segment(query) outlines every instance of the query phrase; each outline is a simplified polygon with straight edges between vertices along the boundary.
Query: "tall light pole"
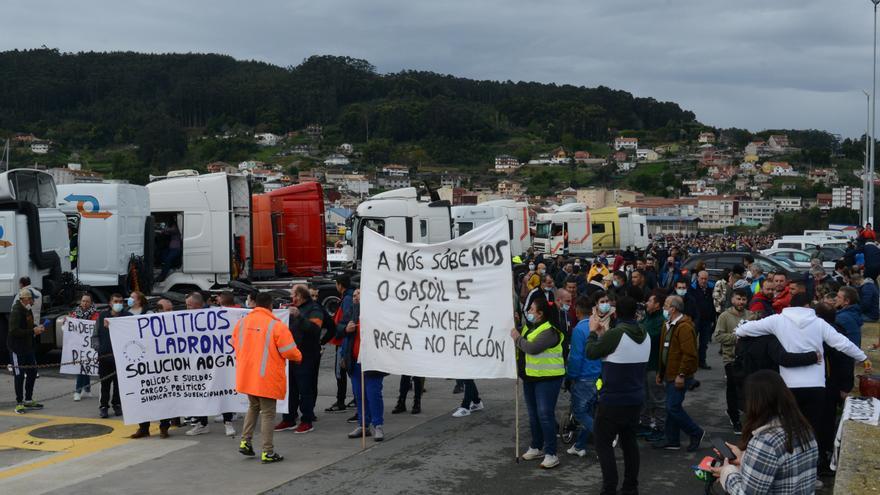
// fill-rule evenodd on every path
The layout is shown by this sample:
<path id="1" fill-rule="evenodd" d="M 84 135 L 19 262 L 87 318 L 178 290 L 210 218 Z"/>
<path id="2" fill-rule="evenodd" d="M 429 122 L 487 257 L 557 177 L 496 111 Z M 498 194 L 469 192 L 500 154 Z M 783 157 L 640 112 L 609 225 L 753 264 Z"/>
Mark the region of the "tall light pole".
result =
<path id="1" fill-rule="evenodd" d="M 875 139 L 874 139 L 876 119 L 876 86 L 877 72 L 876 68 L 877 62 L 877 11 L 880 0 L 870 0 L 874 5 L 874 22 L 873 45 L 873 64 L 872 81 L 871 108 L 871 128 L 870 151 L 870 160 L 868 182 L 868 198 L 862 198 L 867 202 L 868 210 L 868 220 L 873 226 L 874 220 L 873 216 L 874 206 L 874 183 L 875 161 Z"/>
<path id="2" fill-rule="evenodd" d="M 867 201 L 868 201 L 869 167 L 870 143 L 871 130 L 870 126 L 871 120 L 871 96 L 867 91 L 862 90 L 867 99 L 866 112 L 866 131 L 865 136 L 866 146 L 864 164 L 862 178 L 862 196 L 860 212 L 860 222 L 863 226 L 868 220 L 869 212 Z"/>

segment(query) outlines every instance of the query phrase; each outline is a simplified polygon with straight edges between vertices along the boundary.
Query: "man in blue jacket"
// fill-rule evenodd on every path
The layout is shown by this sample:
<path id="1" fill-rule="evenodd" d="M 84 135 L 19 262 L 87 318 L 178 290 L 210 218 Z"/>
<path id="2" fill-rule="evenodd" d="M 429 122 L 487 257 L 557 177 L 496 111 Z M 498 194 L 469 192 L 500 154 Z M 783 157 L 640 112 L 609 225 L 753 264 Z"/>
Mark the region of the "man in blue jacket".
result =
<path id="1" fill-rule="evenodd" d="M 862 315 L 862 319 L 866 321 L 877 321 L 880 316 L 880 292 L 872 279 L 865 278 L 859 273 L 855 273 L 850 276 L 851 286 L 857 289 L 859 299 L 858 304 Z"/>
<path id="2" fill-rule="evenodd" d="M 601 373 L 602 364 L 600 359 L 587 359 L 585 350 L 587 339 L 590 333 L 589 324 L 589 318 L 593 304 L 586 296 L 577 297 L 575 305 L 575 311 L 578 322 L 571 333 L 571 344 L 568 362 L 566 368 L 566 376 L 570 383 L 571 399 L 573 413 L 580 424 L 581 429 L 572 447 L 568 449 L 567 453 L 582 457 L 586 456 L 586 442 L 593 429 L 593 418 L 596 401 L 597 391 L 596 382 Z"/>
<path id="3" fill-rule="evenodd" d="M 853 287 L 845 286 L 839 289 L 837 294 L 836 303 L 838 310 L 836 315 L 835 322 L 842 327 L 847 338 L 857 346 L 861 347 L 861 329 L 863 322 L 862 314 L 859 306 L 860 300 L 858 292 Z"/>

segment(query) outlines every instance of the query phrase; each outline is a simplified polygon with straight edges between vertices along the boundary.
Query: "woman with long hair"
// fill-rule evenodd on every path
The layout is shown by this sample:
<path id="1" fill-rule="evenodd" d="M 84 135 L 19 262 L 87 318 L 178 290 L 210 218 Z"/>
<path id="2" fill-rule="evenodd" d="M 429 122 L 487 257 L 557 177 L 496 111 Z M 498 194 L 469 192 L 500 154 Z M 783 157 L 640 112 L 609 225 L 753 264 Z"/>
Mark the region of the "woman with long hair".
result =
<path id="1" fill-rule="evenodd" d="M 514 328 L 510 331 L 517 350 L 517 361 L 518 373 L 523 382 L 523 391 L 528 412 L 531 437 L 528 451 L 521 456 L 525 461 L 544 457 L 540 467 L 547 469 L 553 468 L 559 465 L 557 454 L 557 428 L 555 413 L 557 401 L 565 373 L 565 362 L 563 356 L 564 333 L 559 330 L 555 316 L 560 312 L 542 296 L 535 297 L 528 308 L 526 316 L 528 323 L 524 325 L 521 333 Z"/>
<path id="2" fill-rule="evenodd" d="M 749 375 L 745 384 L 745 417 L 740 446 L 728 445 L 735 456 L 734 460 L 725 459 L 723 465 L 712 470 L 727 493 L 734 495 L 757 493 L 768 494 L 813 494 L 816 488 L 818 448 L 812 428 L 801 412 L 794 397 L 778 373 L 768 370 L 762 370 Z"/>

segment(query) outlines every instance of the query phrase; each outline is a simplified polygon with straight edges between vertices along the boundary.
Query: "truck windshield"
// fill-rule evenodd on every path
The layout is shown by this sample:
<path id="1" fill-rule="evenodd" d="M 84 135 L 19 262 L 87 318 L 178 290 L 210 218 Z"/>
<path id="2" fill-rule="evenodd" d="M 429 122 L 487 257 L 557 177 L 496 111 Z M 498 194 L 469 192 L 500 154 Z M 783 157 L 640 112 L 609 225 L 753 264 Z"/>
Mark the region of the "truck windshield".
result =
<path id="1" fill-rule="evenodd" d="M 536 238 L 550 238 L 551 224 L 550 222 L 542 222 L 537 224 L 536 229 Z"/>

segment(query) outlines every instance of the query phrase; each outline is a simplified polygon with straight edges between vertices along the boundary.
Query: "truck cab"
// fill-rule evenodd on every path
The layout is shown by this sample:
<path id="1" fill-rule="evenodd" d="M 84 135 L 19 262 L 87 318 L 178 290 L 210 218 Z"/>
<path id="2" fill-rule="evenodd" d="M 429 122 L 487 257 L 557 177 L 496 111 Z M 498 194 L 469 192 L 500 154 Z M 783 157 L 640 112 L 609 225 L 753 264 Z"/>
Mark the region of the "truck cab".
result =
<path id="1" fill-rule="evenodd" d="M 559 207 L 556 212 L 538 215 L 534 245 L 536 252 L 552 255 L 586 255 L 592 252 L 593 246 L 591 224 L 591 213 L 583 203 L 569 203 Z"/>
<path id="2" fill-rule="evenodd" d="M 529 227 L 528 207 L 527 203 L 510 200 L 494 200 L 471 206 L 457 206 L 452 208 L 452 213 L 454 220 L 454 236 L 458 237 L 480 226 L 493 221 L 498 218 L 507 218 L 511 251 L 512 256 L 523 256 L 531 245 L 531 235 Z"/>
<path id="3" fill-rule="evenodd" d="M 410 187 L 384 192 L 373 196 L 360 204 L 350 220 L 350 228 L 346 232 L 346 238 L 352 251 L 354 263 L 359 263 L 362 257 L 364 228 L 369 228 L 387 237 L 401 242 L 430 244 L 448 241 L 452 238 L 451 206 L 449 202 L 444 200 L 423 201 L 419 198 L 416 188 Z"/>
<path id="4" fill-rule="evenodd" d="M 68 230 L 66 217 L 57 207 L 57 191 L 52 177 L 46 172 L 29 169 L 15 169 L 0 174 L 0 310 L 4 315 L 8 313 L 19 290 L 18 279 L 24 276 L 30 277 L 32 284 L 48 298 L 60 287 L 62 273 L 70 271 Z M 47 301 L 43 301 L 43 306 L 48 307 Z"/>
<path id="5" fill-rule="evenodd" d="M 70 235 L 71 269 L 80 283 L 90 287 L 97 302 L 106 302 L 109 294 L 113 292 L 129 292 L 135 290 L 148 293 L 152 290 L 153 250 L 153 229 L 149 194 L 146 187 L 132 184 L 99 183 L 95 184 L 68 184 L 58 186 L 58 207 L 66 216 Z"/>
<path id="6" fill-rule="evenodd" d="M 217 173 L 201 175 L 192 170 L 177 170 L 163 177 L 151 177 L 153 181 L 146 186 L 150 199 L 150 210 L 155 228 L 156 249 L 155 266 L 169 271 L 164 278 L 159 271 L 153 291 L 162 292 L 172 290 L 184 292 L 196 289 L 206 290 L 227 285 L 230 281 L 248 277 L 252 253 L 250 182 L 244 175 Z M 180 251 L 173 247 L 177 241 L 181 244 Z"/>

